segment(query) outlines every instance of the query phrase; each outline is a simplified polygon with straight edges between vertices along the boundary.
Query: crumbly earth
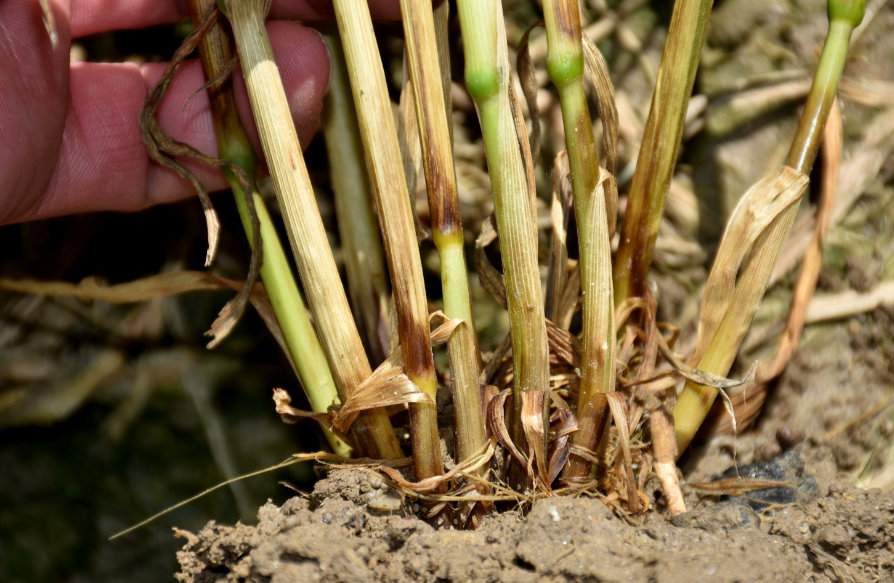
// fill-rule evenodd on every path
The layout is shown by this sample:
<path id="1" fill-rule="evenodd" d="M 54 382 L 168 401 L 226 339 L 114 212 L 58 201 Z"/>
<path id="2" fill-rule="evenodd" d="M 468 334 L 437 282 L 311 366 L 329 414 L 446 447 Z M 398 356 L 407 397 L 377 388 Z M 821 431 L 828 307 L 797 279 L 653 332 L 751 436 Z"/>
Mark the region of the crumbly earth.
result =
<path id="1" fill-rule="evenodd" d="M 423 581 L 657 581 L 661 582 L 718 581 L 883 581 L 894 572 L 894 495 L 834 484 L 815 500 L 756 513 L 744 503 L 707 501 L 696 505 L 689 513 L 671 520 L 655 512 L 638 521 L 619 517 L 600 500 L 564 497 L 537 501 L 526 515 L 513 511 L 491 516 L 475 531 L 436 529 L 410 514 L 380 477 L 367 471 L 337 470 L 319 484 L 310 498 L 293 497 L 281 506 L 269 503 L 259 510 L 257 526 L 209 524 L 197 534 L 178 531 L 188 542 L 178 554 L 181 570 L 176 580 L 193 583 L 244 581 L 283 583 L 388 581 L 397 583 Z"/>
<path id="2" fill-rule="evenodd" d="M 683 464 L 688 513 L 670 520 L 658 498 L 654 510 L 642 517 L 620 516 L 596 498 L 557 498 L 541 500 L 525 512 L 514 510 L 488 516 L 476 531 L 432 528 L 377 473 L 338 469 L 319 482 L 308 497 L 293 497 L 279 506 L 270 502 L 259 509 L 257 526 L 209 524 L 196 534 L 177 531 L 187 542 L 179 553 L 178 581 L 198 583 L 248 581 L 283 583 L 313 581 L 439 581 L 642 581 L 646 582 L 743 581 L 889 581 L 894 575 L 894 490 L 890 473 L 893 416 L 890 401 L 894 384 L 888 364 L 892 355 L 891 316 L 885 312 L 850 323 L 811 331 L 780 383 L 773 388 L 758 426 L 735 439 L 723 435 L 701 445 Z M 695 484 L 736 472 L 746 478 L 782 480 L 793 488 L 755 492 L 735 498 L 701 495 Z"/>

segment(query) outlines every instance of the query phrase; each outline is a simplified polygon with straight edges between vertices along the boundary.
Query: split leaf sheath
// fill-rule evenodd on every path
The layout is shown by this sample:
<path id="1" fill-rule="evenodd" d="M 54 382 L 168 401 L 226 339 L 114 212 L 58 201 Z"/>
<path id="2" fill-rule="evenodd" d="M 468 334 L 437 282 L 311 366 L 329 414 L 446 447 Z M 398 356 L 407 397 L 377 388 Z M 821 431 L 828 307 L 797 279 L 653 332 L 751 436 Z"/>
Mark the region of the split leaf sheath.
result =
<path id="1" fill-rule="evenodd" d="M 716 324 L 705 331 L 704 313 L 700 324 L 700 336 L 696 351 L 699 356 L 698 368 L 713 374 L 727 375 L 764 293 L 777 259 L 797 214 L 800 196 L 779 212 L 757 240 L 738 279 L 749 285 L 738 284 L 729 300 L 729 307 Z M 829 28 L 808 98 L 787 158 L 786 166 L 780 173 L 781 178 L 791 174 L 801 181 L 800 195 L 806 190 L 807 176 L 814 163 L 822 138 L 824 127 L 835 98 L 846 60 L 851 33 L 862 20 L 865 7 L 864 0 L 829 0 Z M 686 449 L 707 415 L 718 393 L 715 388 L 688 382 L 679 397 L 674 410 L 675 428 L 679 455 Z M 722 266 L 715 263 L 707 285 Z M 735 225 L 732 218 L 723 239 Z"/>

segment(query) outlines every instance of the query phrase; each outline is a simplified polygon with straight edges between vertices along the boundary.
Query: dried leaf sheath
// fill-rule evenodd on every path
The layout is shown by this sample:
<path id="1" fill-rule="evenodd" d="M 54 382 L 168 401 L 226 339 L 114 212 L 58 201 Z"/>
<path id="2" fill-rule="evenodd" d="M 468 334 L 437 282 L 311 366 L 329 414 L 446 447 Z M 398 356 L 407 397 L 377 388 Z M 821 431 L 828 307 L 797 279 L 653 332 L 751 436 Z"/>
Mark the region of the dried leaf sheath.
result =
<path id="1" fill-rule="evenodd" d="M 807 187 L 807 178 L 787 167 L 778 175 L 765 177 L 745 193 L 731 215 L 729 223 L 717 252 L 714 264 L 705 285 L 701 304 L 697 347 L 693 359 L 700 360 L 717 332 L 723 318 L 735 307 L 734 292 L 742 284 L 740 270 L 747 270 L 752 250 L 760 248 L 760 238 L 775 220 L 787 210 L 796 206 Z"/>
<path id="2" fill-rule="evenodd" d="M 735 427 L 740 431 L 751 426 L 760 414 L 767 397 L 768 383 L 783 372 L 797 349 L 806 323 L 807 311 L 812 299 L 822 267 L 823 242 L 834 211 L 839 180 L 842 150 L 843 130 L 840 109 L 834 105 L 824 131 L 824 141 L 822 149 L 823 166 L 820 198 L 817 204 L 815 232 L 805 254 L 797 281 L 794 287 L 785 331 L 780 336 L 773 360 L 761 361 L 756 374 L 757 386 L 747 385 L 734 391 L 730 395 L 736 418 L 730 417 L 726 411 L 711 424 L 711 431 L 716 434 L 735 434 Z M 781 259 L 774 268 L 774 274 L 778 272 Z M 715 403 L 713 414 L 718 408 Z"/>
<path id="3" fill-rule="evenodd" d="M 828 116 L 834 102 L 847 55 L 851 34 L 863 17 L 865 2 L 858 0 L 829 0 L 830 26 L 806 105 L 788 155 L 787 165 L 780 173 L 781 178 L 794 175 L 802 182 L 801 191 L 792 203 L 784 206 L 774 215 L 757 237 L 744 260 L 725 312 L 702 314 L 699 326 L 707 332 L 700 335 L 699 368 L 710 373 L 725 375 L 733 362 L 772 274 L 778 256 L 796 216 L 800 196 L 807 188 L 807 176 L 814 162 Z M 715 389 L 689 382 L 685 385 L 674 410 L 675 426 L 679 453 L 685 451 L 707 414 L 717 394 Z M 729 285 L 722 266 L 714 266 L 707 285 Z M 733 216 L 727 229 L 727 233 L 742 230 Z M 722 317 L 711 335 L 713 320 Z M 765 203 L 769 208 L 776 197 L 771 197 Z M 720 247 L 727 244 L 725 235 Z M 757 216 L 761 209 L 754 209 Z"/>
<path id="4" fill-rule="evenodd" d="M 522 423 L 519 416 L 522 408 L 522 392 L 547 390 L 549 373 L 547 336 L 538 261 L 538 237 L 532 198 L 529 194 L 519 139 L 527 140 L 527 135 L 517 135 L 509 93 L 509 66 L 502 6 L 500 0 L 459 0 L 457 4 L 466 60 L 465 71 L 466 86 L 476 104 L 485 146 L 485 150 L 494 198 L 510 323 L 514 366 L 514 414 L 511 420 L 512 438 L 521 443 L 524 439 Z M 549 418 L 544 412 L 544 423 Z"/>
<path id="5" fill-rule="evenodd" d="M 420 130 L 433 238 L 440 254 L 444 309 L 448 317 L 464 321 L 451 336 L 448 345 L 453 378 L 454 400 L 456 409 L 457 451 L 460 460 L 467 459 L 481 449 L 486 438 L 479 386 L 479 357 L 472 316 L 466 263 L 464 256 L 464 238 L 460 212 L 446 99 L 448 95 L 443 81 L 432 9 L 430 0 L 402 0 L 401 4 L 410 74 L 415 95 L 416 113 Z"/>
<path id="6" fill-rule="evenodd" d="M 268 2 L 261 0 L 227 0 L 223 4 L 233 29 L 249 96 L 265 155 L 301 277 L 338 389 L 343 399 L 372 372 L 350 310 L 314 195 L 281 80 L 274 60 L 264 24 Z M 359 419 L 355 427 L 360 444 L 374 457 L 400 457 L 401 451 L 384 411 L 374 411 Z"/>
<path id="7" fill-rule="evenodd" d="M 334 6 L 349 72 L 359 124 L 377 204 L 384 247 L 392 280 L 392 287 L 398 323 L 398 333 L 407 377 L 431 398 L 431 402 L 410 404 L 410 410 L 413 456 L 417 478 L 421 479 L 442 473 L 435 401 L 437 384 L 429 335 L 428 310 L 418 244 L 392 109 L 368 7 L 364 2 L 336 0 Z"/>
<path id="8" fill-rule="evenodd" d="M 807 177 L 789 168 L 784 168 L 778 175 L 766 177 L 755 185 L 745 194 L 735 210 L 725 233 L 705 289 L 699 323 L 699 338 L 694 358 L 699 369 L 712 374 L 725 375 L 730 369 L 764 292 L 781 246 L 775 247 L 767 241 L 774 229 L 784 225 L 786 233 L 794 219 L 791 209 L 797 209 L 797 203 L 807 188 Z M 717 388 L 688 382 L 679 396 L 674 409 L 675 430 L 678 444 L 678 455 L 684 451 L 700 426 L 718 393 Z M 775 200 L 779 202 L 774 211 L 771 203 Z M 753 228 L 749 230 L 749 223 L 755 223 Z"/>

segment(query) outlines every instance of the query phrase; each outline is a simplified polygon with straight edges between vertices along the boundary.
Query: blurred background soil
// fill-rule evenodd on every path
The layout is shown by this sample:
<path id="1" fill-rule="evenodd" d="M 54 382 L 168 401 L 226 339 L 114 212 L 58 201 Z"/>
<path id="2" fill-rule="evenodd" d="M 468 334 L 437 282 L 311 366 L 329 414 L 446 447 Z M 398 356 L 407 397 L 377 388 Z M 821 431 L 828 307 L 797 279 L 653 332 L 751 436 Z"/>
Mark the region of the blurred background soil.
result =
<path id="1" fill-rule="evenodd" d="M 206 529 L 180 557 L 184 578 L 262 573 L 285 555 L 294 557 L 293 580 L 334 572 L 387 579 L 454 580 L 503 573 L 515 580 L 631 579 L 684 580 L 687 574 L 717 575 L 717 580 L 773 580 L 768 563 L 780 573 L 774 580 L 880 580 L 892 569 L 894 462 L 894 309 L 892 303 L 809 324 L 793 362 L 768 394 L 764 412 L 750 432 L 704 438 L 681 462 L 688 483 L 712 480 L 734 465 L 775 459 L 793 447 L 817 488 L 807 498 L 757 511 L 685 488 L 692 514 L 673 525 L 658 513 L 632 526 L 593 500 L 538 502 L 525 524 L 514 512 L 493 518 L 480 533 L 438 532 L 392 507 L 383 518 L 381 504 L 343 494 L 358 486 L 332 480 L 307 501 L 292 498 L 282 509 L 261 505 L 269 498 L 281 504 L 295 494 L 279 481 L 310 490 L 314 469 L 297 466 L 225 488 L 115 542 L 105 541 L 112 533 L 228 477 L 271 465 L 296 451 L 320 448 L 311 424 L 283 425 L 273 412 L 269 389 L 281 385 L 300 395 L 288 365 L 257 316 L 250 310 L 228 341 L 210 353 L 202 335 L 229 294 L 202 292 L 127 307 L 0 292 L 0 567 L 0 581 L 158 581 L 178 571 L 173 524 L 197 533 L 208 520 L 267 524 L 260 530 Z M 726 217 L 745 188 L 783 159 L 826 26 L 823 0 L 717 0 L 685 143 L 658 243 L 656 273 L 663 317 L 691 335 L 700 287 Z M 866 26 L 856 38 L 842 87 L 845 134 L 837 217 L 827 236 L 817 297 L 833 305 L 854 303 L 844 292 L 870 293 L 894 282 L 894 3 L 870 0 Z M 206 233 L 197 200 L 129 215 L 97 214 L 0 228 L 0 277 L 76 281 L 89 277 L 116 283 L 171 270 L 201 269 Z M 635 1 L 583 1 L 592 24 L 614 17 L 616 24 L 601 42 L 618 91 L 624 161 L 631 170 L 670 13 L 670 3 Z M 470 244 L 490 210 L 487 181 L 473 112 L 458 99 L 456 141 L 462 204 Z M 182 26 L 91 37 L 75 48 L 76 57 L 94 60 L 165 59 L 186 33 Z M 778 275 L 756 320 L 737 373 L 770 354 L 783 327 L 797 262 Z M 215 201 L 223 223 L 223 240 L 215 271 L 229 277 L 242 278 L 249 256 L 231 198 L 218 194 Z M 480 287 L 474 293 L 483 350 L 493 349 L 505 333 L 507 321 Z M 333 217 L 324 149 L 318 138 L 309 148 L 308 159 L 324 216 Z M 532 1 L 505 0 L 513 42 L 537 19 Z M 537 549 L 557 537 L 557 527 L 590 544 L 565 556 L 560 548 Z M 422 243 L 432 300 L 439 297 L 433 245 Z M 320 549 L 294 550 L 296 536 L 312 527 Z M 216 542 L 228 552 L 215 565 L 205 546 Z M 393 47 L 395 28 L 383 28 L 383 47 Z M 806 211 L 794 234 L 811 233 Z M 691 540 L 705 546 L 703 554 L 685 554 Z M 365 490 L 387 498 L 387 488 L 376 483 Z M 454 79 L 461 78 L 461 65 L 454 62 Z"/>

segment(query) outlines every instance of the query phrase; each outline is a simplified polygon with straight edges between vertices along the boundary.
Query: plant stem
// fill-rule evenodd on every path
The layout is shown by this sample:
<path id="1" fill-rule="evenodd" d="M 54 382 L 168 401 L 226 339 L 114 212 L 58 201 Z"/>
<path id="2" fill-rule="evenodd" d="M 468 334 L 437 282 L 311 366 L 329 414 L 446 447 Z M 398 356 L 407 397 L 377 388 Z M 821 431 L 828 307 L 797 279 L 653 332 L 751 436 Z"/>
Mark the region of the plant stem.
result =
<path id="1" fill-rule="evenodd" d="M 240 181 L 229 171 L 225 170 L 249 244 L 254 244 L 255 236 L 247 197 L 252 195 L 261 230 L 262 260 L 260 274 L 284 338 L 288 351 L 312 410 L 316 412 L 326 412 L 330 406 L 340 404 L 335 384 L 303 300 L 293 276 L 277 233 L 261 196 L 257 192 L 246 193 Z M 256 168 L 255 155 L 238 115 L 231 84 L 210 86 L 207 90 L 213 117 L 219 152 L 222 158 L 240 166 L 247 176 L 253 176 Z M 209 29 L 201 41 L 199 50 L 206 79 L 219 79 L 233 58 L 230 40 L 219 24 Z M 189 7 L 193 22 L 197 24 L 214 4 L 214 0 L 190 0 Z M 326 438 L 335 453 L 350 457 L 351 447 L 330 431 L 325 431 Z"/>
<path id="2" fill-rule="evenodd" d="M 453 128 L 452 121 L 453 108 L 451 92 L 452 85 L 450 49 L 451 45 L 449 33 L 450 0 L 443 0 L 438 7 L 434 9 L 434 22 L 436 41 L 441 77 L 441 83 L 448 125 L 452 137 Z"/>
<path id="3" fill-rule="evenodd" d="M 808 174 L 815 160 L 829 111 L 836 96 L 838 85 L 844 68 L 851 34 L 863 17 L 865 2 L 858 0 L 832 0 L 828 3 L 830 25 L 809 95 L 787 158 L 786 164 L 801 174 Z M 733 364 L 744 334 L 756 311 L 779 254 L 798 211 L 798 204 L 792 204 L 778 215 L 755 245 L 755 251 L 748 261 L 756 270 L 753 277 L 762 283 L 753 295 L 733 298 L 732 305 L 736 307 L 725 315 L 698 364 L 698 368 L 710 373 L 726 375 Z M 679 455 L 686 449 L 707 415 L 717 395 L 717 389 L 688 382 L 679 396 L 674 410 L 675 428 Z"/>
<path id="4" fill-rule="evenodd" d="M 667 192 L 680 149 L 686 112 L 706 34 L 713 0 L 677 0 L 675 3 L 637 162 L 628 197 L 619 246 L 614 261 L 614 299 L 617 306 L 629 297 L 642 295 L 649 269 Z"/>
<path id="5" fill-rule="evenodd" d="M 398 334 L 408 378 L 430 397 L 430 402 L 410 403 L 410 415 L 414 465 L 417 480 L 443 473 L 437 424 L 436 396 L 437 384 L 431 347 L 427 303 L 420 256 L 411 206 L 390 99 L 368 7 L 365 2 L 335 0 L 333 4 L 350 75 L 356 110 L 376 198 L 384 247 L 389 267 L 398 322 Z"/>
<path id="6" fill-rule="evenodd" d="M 522 401 L 526 392 L 542 393 L 548 390 L 549 373 L 547 337 L 538 259 L 538 233 L 535 219 L 536 213 L 527 185 L 526 174 L 518 140 L 527 136 L 517 136 L 511 108 L 508 52 L 501 0 L 459 0 L 457 4 L 465 55 L 465 79 L 467 88 L 477 107 L 494 198 L 510 323 L 514 366 L 514 413 L 511 418 L 511 435 L 518 445 L 524 444 L 524 427 L 521 419 Z M 544 438 L 543 449 L 545 449 L 548 399 L 543 399 Z"/>
<path id="7" fill-rule="evenodd" d="M 275 63 L 264 23 L 269 0 L 224 0 L 222 4 L 232 26 L 252 108 L 292 248 L 317 327 L 341 398 L 346 399 L 356 387 L 370 376 L 371 369 L 346 297 L 318 208 L 280 76 Z M 387 458 L 401 457 L 401 451 L 385 411 L 378 409 L 364 414 L 353 425 L 360 446 L 371 456 Z"/>
<path id="8" fill-rule="evenodd" d="M 463 324 L 455 330 L 447 343 L 453 375 L 453 396 L 456 412 L 457 451 L 460 460 L 468 459 L 481 449 L 486 439 L 479 383 L 479 356 L 472 315 L 464 250 L 464 238 L 458 198 L 450 132 L 432 8 L 430 0 L 400 0 L 410 75 L 415 96 L 416 112 L 419 126 L 431 219 L 432 235 L 439 253 L 445 313 L 449 318 L 463 320 Z"/>
<path id="9" fill-rule="evenodd" d="M 323 129 L 330 165 L 330 174 L 351 302 L 360 317 L 361 329 L 374 362 L 381 362 L 388 354 L 387 329 L 387 308 L 388 288 L 387 273 L 377 221 L 372 205 L 372 195 L 363 154 L 346 65 L 337 34 L 326 38 L 330 59 L 330 79 L 323 124 Z"/>
<path id="10" fill-rule="evenodd" d="M 547 67 L 552 81 L 559 92 L 570 172 L 579 244 L 583 323 L 583 345 L 581 353 L 581 378 L 577 408 L 578 430 L 572 438 L 574 444 L 595 451 L 597 439 L 601 434 L 607 406 L 603 394 L 614 389 L 614 337 L 611 260 L 611 248 L 604 191 L 599 187 L 600 167 L 583 80 L 584 64 L 581 31 L 579 0 L 544 0 L 544 8 L 548 45 Z M 570 459 L 563 475 L 565 479 L 584 477 L 589 473 L 591 463 L 576 457 Z"/>

